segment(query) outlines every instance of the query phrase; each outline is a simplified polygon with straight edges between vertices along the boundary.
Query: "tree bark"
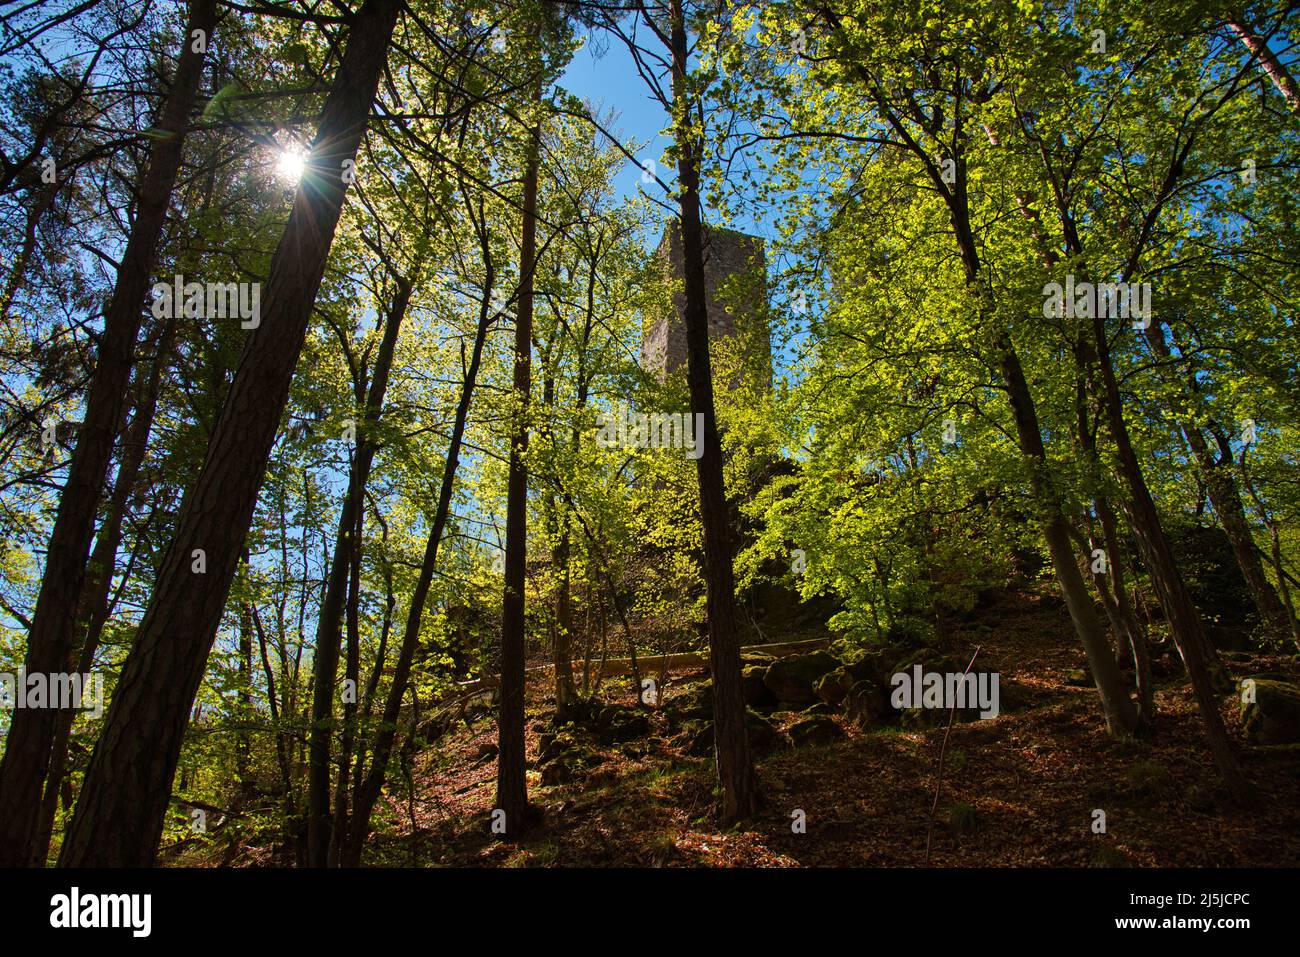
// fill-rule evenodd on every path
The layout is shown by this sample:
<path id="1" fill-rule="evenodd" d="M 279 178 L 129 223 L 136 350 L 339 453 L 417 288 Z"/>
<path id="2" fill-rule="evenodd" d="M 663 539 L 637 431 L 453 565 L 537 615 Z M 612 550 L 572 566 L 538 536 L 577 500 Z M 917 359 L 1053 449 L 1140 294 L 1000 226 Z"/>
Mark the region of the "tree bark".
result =
<path id="1" fill-rule="evenodd" d="M 1123 413 L 1122 400 L 1111 360 L 1103 316 L 1093 318 L 1094 345 L 1102 380 L 1104 407 L 1110 432 L 1117 449 L 1121 474 L 1129 487 L 1131 524 L 1146 566 L 1170 625 L 1172 636 L 1183 658 L 1201 711 L 1209 746 L 1227 787 L 1241 803 L 1252 806 L 1258 799 L 1257 792 L 1244 775 L 1224 726 L 1210 673 L 1210 647 L 1199 612 L 1193 603 L 1180 574 L 1129 436 Z"/>
<path id="2" fill-rule="evenodd" d="M 505 834 L 515 838 L 528 829 L 530 816 L 527 795 L 525 743 L 525 601 L 527 550 L 527 462 L 531 376 L 531 346 L 536 258 L 537 202 L 540 155 L 540 126 L 530 130 L 523 189 L 520 270 L 514 350 L 513 391 L 515 426 L 512 437 L 508 477 L 501 648 L 501 683 L 498 719 L 498 767 L 495 809 L 504 812 Z"/>
<path id="3" fill-rule="evenodd" d="M 703 417 L 703 435 L 695 438 L 703 447 L 697 462 L 712 673 L 716 768 L 721 791 L 720 820 L 724 827 L 757 812 L 758 796 L 746 726 L 738 632 L 736 621 L 734 575 L 720 436 L 716 422 L 710 352 L 699 183 L 699 142 L 689 125 L 688 39 L 681 0 L 670 0 L 674 140 L 678 152 L 679 206 L 683 255 L 684 317 L 691 412 Z"/>
<path id="4" fill-rule="evenodd" d="M 1291 633 L 1295 623 L 1265 574 L 1232 472 L 1233 459 L 1230 448 L 1222 450 L 1217 458 L 1197 424 L 1196 409 L 1190 409 L 1191 416 L 1180 417 L 1179 427 L 1194 455 L 1211 504 L 1227 537 L 1261 619 L 1266 627 L 1281 634 Z M 1161 322 L 1153 318 L 1146 330 L 1146 339 L 1154 355 L 1161 360 L 1170 360 L 1171 351 L 1164 338 Z M 1194 369 L 1188 383 L 1189 399 L 1196 400 L 1197 392 Z"/>
<path id="5" fill-rule="evenodd" d="M 202 470 L 187 495 L 134 646 L 124 666 L 60 856 L 63 866 L 149 866 L 154 860 L 189 711 L 201 680 L 245 539 L 345 197 L 344 164 L 355 157 L 369 117 L 400 8 L 400 0 L 369 0 L 351 19 L 348 42 L 326 101 L 307 167 L 282 238 L 271 263 L 262 317 L 250 335 L 210 442 Z M 199 555 L 206 561 L 204 574 L 197 573 Z"/>
<path id="6" fill-rule="evenodd" d="M 1238 37 L 1256 59 L 1282 95 L 1292 111 L 1300 111 L 1300 87 L 1286 70 L 1263 38 L 1258 35 L 1244 20 L 1227 20 L 1227 25 Z"/>
<path id="7" fill-rule="evenodd" d="M 185 135 L 201 77 L 205 50 L 216 20 L 216 0 L 193 0 L 175 78 L 157 123 L 163 134 L 152 145 L 148 166 L 136 192 L 137 211 L 99 337 L 96 366 L 89 385 L 84 416 L 60 499 L 29 635 L 24 667 L 27 673 L 53 674 L 69 666 L 78 628 L 77 618 L 98 505 L 120 425 L 145 299 L 170 200 L 182 160 Z M 24 866 L 31 862 L 39 828 L 42 793 L 58 719 L 55 709 L 15 709 L 0 768 L 0 867 Z M 204 44 L 191 42 L 195 30 L 203 30 Z"/>

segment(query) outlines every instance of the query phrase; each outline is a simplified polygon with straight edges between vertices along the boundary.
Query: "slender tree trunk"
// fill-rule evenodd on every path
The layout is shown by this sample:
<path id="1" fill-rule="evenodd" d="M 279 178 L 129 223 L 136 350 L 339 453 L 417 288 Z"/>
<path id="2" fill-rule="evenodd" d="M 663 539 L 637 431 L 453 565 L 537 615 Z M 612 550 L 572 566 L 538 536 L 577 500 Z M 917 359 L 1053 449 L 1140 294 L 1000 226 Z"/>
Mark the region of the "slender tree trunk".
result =
<path id="1" fill-rule="evenodd" d="M 182 158 L 186 129 L 202 73 L 203 53 L 216 20 L 216 0 L 193 0 L 174 82 L 157 123 L 164 134 L 153 143 L 147 168 L 136 193 L 137 211 L 99 337 L 96 365 L 87 393 L 84 417 L 59 502 L 31 628 L 24 668 L 28 674 L 54 674 L 69 667 L 77 633 L 77 616 L 100 497 L 120 424 L 146 295 L 166 215 Z M 39 828 L 41 797 L 57 723 L 56 709 L 14 709 L 0 771 L 0 866 L 24 866 L 31 862 Z M 191 40 L 201 29 L 203 45 Z"/>
<path id="2" fill-rule="evenodd" d="M 1103 532 L 1103 540 L 1110 566 L 1114 597 L 1122 633 L 1127 636 L 1127 644 L 1134 661 L 1139 723 L 1148 728 L 1153 722 L 1157 713 L 1154 695 L 1154 684 L 1146 635 L 1129 600 L 1124 581 L 1124 564 L 1117 531 L 1117 519 L 1109 499 L 1100 495 L 1094 499 Z"/>
<path id="3" fill-rule="evenodd" d="M 1008 340 L 1003 342 L 1001 368 L 1022 452 L 1026 456 L 1031 486 L 1040 512 L 1040 522 L 1055 572 L 1074 627 L 1082 642 L 1102 703 L 1107 726 L 1112 734 L 1131 734 L 1137 729 L 1137 715 L 1120 679 L 1119 671 L 1070 544 L 1069 525 L 1048 482 L 1046 454 L 1032 397 L 1018 357 Z"/>
<path id="4" fill-rule="evenodd" d="M 282 239 L 272 259 L 260 323 L 251 333 L 210 442 L 204 466 L 187 495 L 134 646 L 124 666 L 60 856 L 61 866 L 145 866 L 153 864 L 190 707 L 198 688 L 244 542 L 345 196 L 344 164 L 355 157 L 369 117 L 400 8 L 399 0 L 369 0 L 352 18 L 349 38 L 324 107 L 308 165 Z"/>
<path id="5" fill-rule="evenodd" d="M 717 773 L 721 791 L 720 820 L 725 827 L 756 812 L 758 796 L 746 726 L 738 631 L 736 622 L 734 572 L 720 438 L 715 412 L 709 338 L 698 164 L 699 138 L 689 127 L 690 96 L 688 70 L 688 41 L 681 0 L 670 0 L 670 28 L 675 145 L 678 152 L 679 205 L 684 277 L 684 319 L 691 412 L 703 417 L 703 435 L 695 438 L 703 447 L 697 463 L 707 596 Z"/>
<path id="6" fill-rule="evenodd" d="M 347 653 L 344 676 L 351 684 L 354 694 L 351 700 L 344 700 L 343 728 L 340 744 L 339 767 L 329 853 L 330 866 L 340 867 L 342 840 L 348 817 L 349 779 L 356 736 L 359 701 L 357 695 L 360 683 L 360 657 L 359 604 L 361 592 L 361 541 L 363 530 L 363 516 L 358 514 L 350 560 L 351 567 L 347 608 Z"/>
<path id="7" fill-rule="evenodd" d="M 397 293 L 388 313 L 372 379 L 364 401 L 364 420 L 356 431 L 357 445 L 344 504 L 341 510 L 326 588 L 319 612 L 313 666 L 312 722 L 309 740 L 308 861 L 311 867 L 326 867 L 330 842 L 330 752 L 333 729 L 333 704 L 343 610 L 347 593 L 357 530 L 364 505 L 364 496 L 377 446 L 373 428 L 381 415 L 399 330 L 412 295 L 412 283 L 404 278 L 398 280 Z"/>
<path id="8" fill-rule="evenodd" d="M 1179 427 L 1194 455 L 1211 504 L 1222 528 L 1229 540 L 1235 557 L 1264 626 L 1281 634 L 1291 632 L 1294 623 L 1265 574 L 1231 469 L 1233 463 L 1231 449 L 1224 449 L 1217 458 L 1196 422 L 1196 408 L 1191 408 L 1190 415 L 1180 418 Z M 1162 324 L 1154 318 L 1146 330 L 1146 339 L 1154 355 L 1161 360 L 1170 360 L 1171 352 L 1164 338 Z M 1194 370 L 1186 390 L 1188 399 L 1194 401 L 1198 398 Z"/>
<path id="9" fill-rule="evenodd" d="M 369 819 L 383 786 L 397 731 L 402 701 L 405 694 L 415 650 L 419 640 L 424 609 L 437 560 L 438 550 L 450 512 L 452 495 L 466 423 L 488 330 L 494 318 L 486 301 L 481 306 L 479 322 L 452 429 L 437 503 L 417 581 L 413 591 L 401 647 L 373 748 L 370 768 L 354 791 L 352 812 L 340 855 L 342 867 L 358 867 L 369 831 Z M 376 672 L 382 663 L 382 658 L 376 665 Z"/>
<path id="10" fill-rule="evenodd" d="M 1123 413 L 1122 400 L 1110 356 L 1104 321 L 1100 315 L 1093 318 L 1094 345 L 1102 378 L 1104 406 L 1111 435 L 1117 449 L 1121 474 L 1129 487 L 1131 524 L 1146 566 L 1170 624 L 1172 635 L 1184 660 L 1205 726 L 1208 744 L 1228 788 L 1239 801 L 1249 805 L 1258 801 L 1257 792 L 1244 775 L 1230 741 L 1220 713 L 1211 675 L 1211 649 L 1199 614 L 1182 579 L 1129 437 Z"/>
<path id="11" fill-rule="evenodd" d="M 540 155 L 540 127 L 534 127 L 529 134 L 523 192 L 520 275 L 514 349 L 513 388 L 515 427 L 512 437 L 508 477 L 501 648 L 501 677 L 498 725 L 498 770 L 495 809 L 505 813 L 505 833 L 514 838 L 526 831 L 530 823 L 527 793 L 525 743 L 525 598 L 527 551 L 527 462 L 531 376 L 531 347 L 536 257 L 537 201 Z"/>
<path id="12" fill-rule="evenodd" d="M 1292 111 L 1300 111 L 1300 88 L 1281 63 L 1263 38 L 1258 35 L 1244 20 L 1227 20 L 1227 25 L 1238 37 L 1256 59 L 1282 95 Z"/>

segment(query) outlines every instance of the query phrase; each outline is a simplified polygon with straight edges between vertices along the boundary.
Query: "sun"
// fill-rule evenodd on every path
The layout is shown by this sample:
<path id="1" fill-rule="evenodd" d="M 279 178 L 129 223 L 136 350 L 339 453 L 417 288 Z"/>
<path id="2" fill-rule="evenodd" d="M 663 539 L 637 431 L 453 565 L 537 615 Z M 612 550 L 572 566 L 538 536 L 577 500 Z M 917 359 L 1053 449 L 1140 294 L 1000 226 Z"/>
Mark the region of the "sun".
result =
<path id="1" fill-rule="evenodd" d="M 282 151 L 279 156 L 276 166 L 276 174 L 289 181 L 295 183 L 299 181 L 305 171 L 308 157 L 306 153 L 298 149 L 290 148 Z"/>

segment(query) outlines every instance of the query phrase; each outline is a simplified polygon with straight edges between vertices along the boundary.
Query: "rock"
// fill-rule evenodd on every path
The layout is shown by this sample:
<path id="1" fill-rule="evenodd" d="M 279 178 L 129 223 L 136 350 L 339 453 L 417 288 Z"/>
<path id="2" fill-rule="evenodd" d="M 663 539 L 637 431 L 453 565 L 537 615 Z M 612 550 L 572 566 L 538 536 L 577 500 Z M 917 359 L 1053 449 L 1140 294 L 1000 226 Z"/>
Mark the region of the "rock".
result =
<path id="1" fill-rule="evenodd" d="M 755 664 L 744 667 L 742 674 L 742 681 L 743 695 L 747 706 L 759 708 L 764 707 L 774 707 L 777 703 L 777 699 L 763 679 L 768 666 Z"/>
<path id="2" fill-rule="evenodd" d="M 839 705 L 848 694 L 856 682 L 852 674 L 845 668 L 838 668 L 820 677 L 814 686 L 814 691 L 823 702 L 832 705 Z"/>
<path id="3" fill-rule="evenodd" d="M 871 651 L 856 661 L 844 666 L 844 670 L 854 679 L 854 683 L 865 681 L 870 681 L 881 687 L 887 686 L 889 675 L 885 674 L 889 669 L 885 661 L 886 655 L 880 651 Z"/>
<path id="4" fill-rule="evenodd" d="M 752 709 L 746 709 L 746 727 L 751 749 L 755 751 L 763 751 L 780 745 L 783 741 L 781 735 L 768 719 Z"/>
<path id="5" fill-rule="evenodd" d="M 860 681 L 851 688 L 843 703 L 845 716 L 849 723 L 858 729 L 863 730 L 892 721 L 895 715 L 884 692 L 873 681 Z"/>
<path id="6" fill-rule="evenodd" d="M 648 715 L 637 709 L 611 705 L 601 711 L 597 721 L 597 738 L 603 744 L 613 744 L 626 742 L 647 736 L 651 730 L 651 724 Z"/>
<path id="7" fill-rule="evenodd" d="M 768 668 L 764 677 L 765 684 L 779 700 L 799 704 L 809 704 L 818 699 L 813 685 L 826 674 L 837 669 L 840 665 L 839 661 L 827 652 L 818 650 L 808 654 L 791 656 L 773 662 Z"/>
<path id="8" fill-rule="evenodd" d="M 711 682 L 706 681 L 685 688 L 666 702 L 663 709 L 669 720 L 674 726 L 683 725 L 694 720 L 711 719 L 713 714 L 713 698 Z"/>
<path id="9" fill-rule="evenodd" d="M 1263 745 L 1280 745 L 1300 742 L 1300 683 L 1290 680 L 1279 680 L 1271 676 L 1255 675 L 1243 680 L 1241 697 L 1246 698 L 1253 697 L 1254 701 L 1241 701 L 1241 716 L 1245 736 L 1251 743 Z M 1253 681 L 1253 695 L 1245 681 Z"/>
<path id="10" fill-rule="evenodd" d="M 822 715 L 830 717 L 835 715 L 839 712 L 837 708 L 823 701 L 816 703 L 803 711 L 800 715 L 807 716 L 815 716 Z"/>
<path id="11" fill-rule="evenodd" d="M 833 719 L 824 715 L 814 715 L 801 719 L 789 728 L 790 738 L 796 747 L 801 747 L 828 744 L 842 739 L 846 736 L 843 731 Z"/>
<path id="12" fill-rule="evenodd" d="M 567 760 L 557 760 L 545 765 L 542 769 L 540 782 L 542 787 L 550 787 L 569 782 L 573 779 L 575 770 Z"/>
<path id="13" fill-rule="evenodd" d="M 538 739 L 538 765 L 544 765 L 555 760 L 564 754 L 574 749 L 577 745 L 576 739 L 567 732 L 560 731 L 541 734 Z"/>
<path id="14" fill-rule="evenodd" d="M 499 747 L 497 743 L 493 742 L 484 742 L 478 747 L 475 758 L 475 764 L 480 764 L 496 758 L 499 753 Z"/>
<path id="15" fill-rule="evenodd" d="M 761 752 L 780 745 L 783 740 L 780 734 L 767 718 L 752 709 L 746 709 L 746 726 L 750 747 L 755 752 Z M 699 757 L 712 755 L 714 748 L 714 732 L 712 721 L 701 723 L 692 727 L 686 750 L 688 754 Z"/>

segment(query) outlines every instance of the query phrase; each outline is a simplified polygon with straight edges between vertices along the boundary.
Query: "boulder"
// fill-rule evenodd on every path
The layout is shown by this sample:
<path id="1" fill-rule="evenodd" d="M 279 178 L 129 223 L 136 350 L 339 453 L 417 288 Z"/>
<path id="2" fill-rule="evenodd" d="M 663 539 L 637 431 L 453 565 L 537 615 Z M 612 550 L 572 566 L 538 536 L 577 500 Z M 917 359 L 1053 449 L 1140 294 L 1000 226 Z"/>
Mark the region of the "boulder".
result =
<path id="1" fill-rule="evenodd" d="M 823 715 L 813 715 L 801 719 L 789 728 L 790 738 L 796 747 L 828 744 L 845 738 L 845 733 L 831 717 Z"/>
<path id="2" fill-rule="evenodd" d="M 889 723 L 896 717 L 885 693 L 873 681 L 860 681 L 851 688 L 843 703 L 845 717 L 850 724 L 861 730 Z"/>
<path id="3" fill-rule="evenodd" d="M 779 746 L 783 741 L 780 734 L 767 718 L 752 709 L 746 709 L 746 727 L 751 751 L 760 752 Z M 686 748 L 688 754 L 700 757 L 712 755 L 714 747 L 714 730 L 712 721 L 693 723 L 688 730 L 689 738 Z"/>
<path id="4" fill-rule="evenodd" d="M 742 674 L 742 688 L 746 706 L 760 708 L 770 708 L 776 705 L 778 699 L 766 685 L 764 678 L 768 665 L 749 665 L 744 667 Z"/>
<path id="5" fill-rule="evenodd" d="M 626 742 L 647 736 L 651 730 L 651 724 L 647 714 L 637 709 L 611 705 L 601 711 L 597 720 L 597 738 L 603 744 L 613 744 Z"/>
<path id="6" fill-rule="evenodd" d="M 681 725 L 694 720 L 711 719 L 713 714 L 713 690 L 711 681 L 704 681 L 686 687 L 665 702 L 663 709 L 671 724 Z"/>
<path id="7" fill-rule="evenodd" d="M 823 702 L 830 705 L 839 705 L 848 694 L 856 682 L 854 676 L 845 668 L 838 668 L 820 677 L 814 686 L 814 691 Z"/>
<path id="8" fill-rule="evenodd" d="M 1243 680 L 1241 698 L 1254 698 L 1241 702 L 1241 718 L 1246 737 L 1251 743 L 1263 745 L 1290 744 L 1300 742 L 1300 683 L 1271 676 L 1255 675 Z M 1246 681 L 1253 682 L 1253 694 L 1247 692 Z"/>
<path id="9" fill-rule="evenodd" d="M 818 650 L 807 654 L 790 656 L 773 662 L 768 668 L 764 677 L 765 684 L 780 701 L 802 704 L 809 704 L 819 699 L 813 688 L 816 682 L 828 673 L 840 667 L 840 662 L 827 652 Z"/>
<path id="10" fill-rule="evenodd" d="M 544 765 L 553 761 L 577 746 L 576 739 L 566 731 L 542 733 L 538 738 L 538 765 Z"/>

